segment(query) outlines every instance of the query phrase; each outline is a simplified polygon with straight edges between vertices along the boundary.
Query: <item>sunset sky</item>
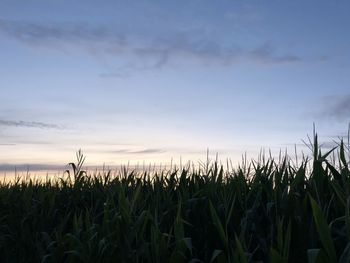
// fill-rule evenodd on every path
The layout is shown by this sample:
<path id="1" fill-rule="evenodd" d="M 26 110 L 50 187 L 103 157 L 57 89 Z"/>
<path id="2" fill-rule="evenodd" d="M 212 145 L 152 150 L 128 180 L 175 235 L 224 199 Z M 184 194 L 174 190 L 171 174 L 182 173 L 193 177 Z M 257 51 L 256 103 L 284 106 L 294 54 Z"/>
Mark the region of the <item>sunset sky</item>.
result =
<path id="1" fill-rule="evenodd" d="M 350 1 L 313 0 L 307 1 L 200 0 L 174 1 L 116 1 L 38 1 L 0 0 L 0 170 L 13 169 L 14 165 L 28 165 L 34 169 L 47 165 L 61 165 L 74 160 L 76 151 L 82 148 L 88 165 L 116 165 L 124 163 L 150 162 L 163 163 L 179 159 L 196 161 L 206 158 L 206 149 L 224 159 L 230 157 L 236 162 L 245 151 L 254 157 L 262 147 L 278 152 L 296 144 L 303 148 L 301 140 L 312 133 L 313 122 L 326 146 L 335 138 L 346 135 L 350 119 Z"/>

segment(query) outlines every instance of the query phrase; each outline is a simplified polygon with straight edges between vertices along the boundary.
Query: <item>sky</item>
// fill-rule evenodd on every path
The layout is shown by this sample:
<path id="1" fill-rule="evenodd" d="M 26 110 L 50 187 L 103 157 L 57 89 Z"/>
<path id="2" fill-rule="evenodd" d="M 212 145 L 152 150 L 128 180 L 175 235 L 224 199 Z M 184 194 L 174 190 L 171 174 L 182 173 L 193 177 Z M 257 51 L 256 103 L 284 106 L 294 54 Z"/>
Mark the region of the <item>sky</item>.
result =
<path id="1" fill-rule="evenodd" d="M 205 160 L 207 150 L 223 159 L 230 158 L 236 163 L 244 153 L 255 157 L 262 148 L 276 152 L 296 146 L 303 148 L 302 140 L 311 134 L 314 124 L 326 146 L 336 138 L 347 134 L 350 114 L 350 2 L 325 0 L 269 0 L 265 1 L 241 0 L 180 0 L 96 1 L 36 0 L 30 1 L 0 0 L 0 170 L 12 169 L 16 166 L 27 165 L 33 169 L 65 164 L 75 160 L 75 152 L 82 148 L 88 165 L 117 165 L 129 163 L 168 163 L 172 160 Z"/>

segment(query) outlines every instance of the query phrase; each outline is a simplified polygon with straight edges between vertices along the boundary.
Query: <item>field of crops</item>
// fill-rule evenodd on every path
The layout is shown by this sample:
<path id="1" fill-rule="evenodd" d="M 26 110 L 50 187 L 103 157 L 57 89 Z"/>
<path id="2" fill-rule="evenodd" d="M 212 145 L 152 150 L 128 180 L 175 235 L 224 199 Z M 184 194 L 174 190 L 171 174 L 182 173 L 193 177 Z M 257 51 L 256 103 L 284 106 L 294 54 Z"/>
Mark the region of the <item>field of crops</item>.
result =
<path id="1" fill-rule="evenodd" d="M 313 155 L 311 159 L 305 158 L 297 164 L 285 156 L 278 161 L 268 158 L 259 162 L 244 163 L 235 169 L 228 171 L 215 162 L 206 167 L 175 169 L 154 174 L 125 171 L 116 176 L 106 172 L 90 175 L 83 171 L 83 156 L 79 153 L 77 163 L 71 164 L 70 177 L 61 180 L 41 182 L 26 180 L 13 183 L 3 183 L 0 187 L 0 262 L 350 262 L 350 177 L 347 146 L 341 141 L 336 149 L 321 154 L 316 135 L 312 143 Z"/>

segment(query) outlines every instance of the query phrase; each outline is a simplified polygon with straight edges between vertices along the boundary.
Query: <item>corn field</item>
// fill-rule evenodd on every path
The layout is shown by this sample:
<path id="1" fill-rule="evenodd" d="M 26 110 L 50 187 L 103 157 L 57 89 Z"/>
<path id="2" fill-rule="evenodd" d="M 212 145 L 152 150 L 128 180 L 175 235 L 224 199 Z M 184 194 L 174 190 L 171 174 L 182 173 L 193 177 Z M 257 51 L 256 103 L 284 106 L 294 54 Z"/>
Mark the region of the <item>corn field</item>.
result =
<path id="1" fill-rule="evenodd" d="M 31 180 L 2 183 L 0 187 L 0 262 L 194 262 L 311 262 L 350 262 L 350 171 L 346 145 L 341 140 L 338 147 L 324 153 L 320 151 L 316 135 L 312 141 L 313 157 L 303 158 L 297 166 L 286 156 L 277 162 L 270 158 L 261 162 L 252 162 L 238 166 L 234 171 L 227 171 L 215 161 L 206 169 L 174 168 L 170 171 L 158 172 L 154 174 L 126 170 L 117 176 L 112 176 L 111 171 L 89 175 L 83 169 L 84 156 L 79 152 L 77 163 L 71 163 L 67 179 L 39 181 Z M 329 161 L 335 152 L 337 160 Z"/>

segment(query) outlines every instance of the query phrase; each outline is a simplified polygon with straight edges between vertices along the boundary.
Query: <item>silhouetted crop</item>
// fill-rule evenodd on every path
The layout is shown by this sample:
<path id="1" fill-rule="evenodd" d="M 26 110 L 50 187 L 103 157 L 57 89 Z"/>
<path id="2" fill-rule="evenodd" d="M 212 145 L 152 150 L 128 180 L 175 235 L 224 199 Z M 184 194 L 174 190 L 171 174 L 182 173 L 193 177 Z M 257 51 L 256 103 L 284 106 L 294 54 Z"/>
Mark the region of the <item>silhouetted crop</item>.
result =
<path id="1" fill-rule="evenodd" d="M 124 170 L 120 174 L 112 176 L 111 172 L 88 174 L 82 169 L 84 157 L 79 151 L 77 164 L 72 163 L 67 178 L 59 180 L 36 181 L 30 180 L 2 183 L 0 187 L 0 262 L 7 262 L 338 262 L 350 262 L 350 172 L 347 157 L 347 145 L 341 140 L 338 147 L 324 154 L 320 151 L 316 134 L 312 143 L 313 159 L 304 158 L 299 165 L 293 164 L 286 155 L 277 162 L 271 158 L 258 162 L 245 163 L 228 172 L 216 162 L 209 164 L 206 169 L 185 168 L 151 173 Z M 330 155 L 338 151 L 337 165 L 329 160 Z"/>

